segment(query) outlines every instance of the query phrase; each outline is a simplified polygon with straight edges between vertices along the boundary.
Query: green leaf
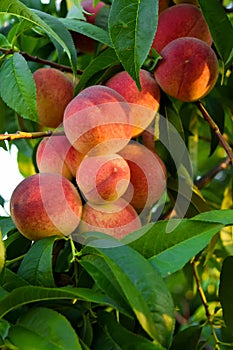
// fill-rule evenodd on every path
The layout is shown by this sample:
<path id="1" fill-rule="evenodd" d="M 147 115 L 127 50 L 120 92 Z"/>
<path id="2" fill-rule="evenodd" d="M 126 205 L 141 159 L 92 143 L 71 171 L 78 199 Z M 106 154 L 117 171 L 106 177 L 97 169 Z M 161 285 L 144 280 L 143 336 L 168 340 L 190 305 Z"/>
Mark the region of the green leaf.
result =
<path id="1" fill-rule="evenodd" d="M 203 221 L 207 222 L 216 223 L 220 223 L 225 226 L 232 225 L 233 225 L 233 210 L 231 209 L 222 209 L 220 210 L 213 210 L 199 214 L 193 218 L 191 219 L 194 220 Z"/>
<path id="2" fill-rule="evenodd" d="M 64 24 L 67 29 L 70 30 L 74 31 L 89 37 L 110 47 L 113 47 L 112 43 L 109 36 L 108 32 L 101 28 L 97 26 L 87 22 L 69 18 L 59 18 L 60 22 Z"/>
<path id="3" fill-rule="evenodd" d="M 15 229 L 15 225 L 11 217 L 9 216 L 4 216 L 0 217 L 0 229 L 2 233 L 3 239 L 7 234 L 7 233 L 14 229 Z"/>
<path id="4" fill-rule="evenodd" d="M 9 312 L 21 306 L 29 303 L 42 301 L 53 300 L 75 300 L 79 300 L 91 302 L 96 303 L 101 305 L 110 306 L 116 308 L 118 307 L 110 298 L 92 290 L 87 288 L 72 288 L 68 287 L 54 288 L 50 288 L 34 286 L 26 286 L 24 287 L 20 287 L 13 290 L 5 297 L 0 300 L 0 319 Z"/>
<path id="5" fill-rule="evenodd" d="M 98 324 L 101 326 L 94 338 L 93 350 L 97 349 L 105 350 L 110 349 L 110 343 L 111 345 L 111 349 L 132 350 L 130 349 L 141 350 L 165 350 L 161 345 L 155 344 L 144 337 L 138 334 L 133 333 L 124 327 L 114 318 L 112 314 L 106 312 L 98 313 Z M 105 345 L 108 344 L 108 346 Z"/>
<path id="6" fill-rule="evenodd" d="M 169 350 L 179 350 L 183 349 L 196 350 L 198 345 L 202 329 L 200 326 L 191 326 L 176 334 L 173 341 L 172 345 Z"/>
<path id="7" fill-rule="evenodd" d="M 19 276 L 14 272 L 7 268 L 5 268 L 4 271 L 3 278 L 2 276 L 1 285 L 3 289 L 9 292 L 10 292 L 15 289 L 21 287 L 29 285 L 29 283 Z"/>
<path id="8" fill-rule="evenodd" d="M 56 38 L 52 33 L 47 32 L 47 33 L 51 40 L 54 44 L 57 49 L 60 56 L 62 55 L 63 51 L 64 48 L 65 52 L 67 47 L 67 53 L 69 53 L 70 61 L 74 72 L 75 74 L 76 70 L 77 55 L 76 51 L 72 37 L 70 33 L 66 28 L 64 24 L 57 18 L 44 12 L 36 10 L 33 11 L 38 15 L 39 19 L 40 18 L 46 23 L 53 32 L 54 33 L 58 36 L 60 40 L 57 40 L 57 36 Z"/>
<path id="9" fill-rule="evenodd" d="M 33 344 L 39 344 L 40 349 L 47 350 L 82 350 L 79 340 L 76 333 L 67 319 L 61 314 L 51 309 L 42 307 L 38 307 L 29 311 L 18 320 L 17 324 L 10 327 L 8 334 L 8 338 L 12 344 L 16 346 L 18 350 L 30 350 L 33 348 Z"/>
<path id="10" fill-rule="evenodd" d="M 119 0 L 121 1 L 114 0 L 111 7 L 109 17 L 109 30 L 110 36 L 118 57 L 124 68 L 136 82 L 138 87 L 140 87 L 139 76 L 139 72 L 150 50 L 157 27 L 158 15 L 158 0 Z"/>
<path id="11" fill-rule="evenodd" d="M 228 327 L 232 334 L 233 332 L 233 281 L 232 277 L 233 263 L 233 256 L 228 256 L 224 261 L 222 267 L 220 278 L 219 293 L 219 297 L 220 301 L 223 311 L 223 317 L 227 327 Z"/>
<path id="12" fill-rule="evenodd" d="M 84 88 L 87 83 L 89 79 L 97 73 L 117 64 L 119 64 L 119 61 L 113 49 L 106 49 L 95 58 L 91 60 L 90 64 L 89 64 L 83 72 L 83 73 L 75 89 L 75 95 L 79 92 Z"/>
<path id="13" fill-rule="evenodd" d="M 170 294 L 166 287 L 164 282 L 159 274 L 145 258 L 129 246 L 123 245 L 118 241 L 108 237 L 105 242 L 102 234 L 95 233 L 96 241 L 91 241 L 92 245 L 97 245 L 96 252 L 102 256 L 111 269 L 123 291 L 128 302 L 142 327 L 156 342 L 166 347 L 170 344 L 172 334 L 174 325 L 174 305 Z M 107 245 L 109 248 L 101 248 Z M 86 247 L 87 251 L 92 248 Z"/>
<path id="14" fill-rule="evenodd" d="M 219 54 L 225 65 L 231 63 L 233 58 L 233 50 L 232 45 L 233 29 L 232 25 L 224 10 L 224 8 L 218 0 L 207 1 L 205 0 L 198 0 L 201 9 L 208 25 L 215 45 Z"/>
<path id="15" fill-rule="evenodd" d="M 112 271 L 103 258 L 95 254 L 90 254 L 88 255 L 84 255 L 79 262 L 93 278 L 97 286 L 106 294 L 118 304 L 121 306 L 122 312 L 125 310 L 126 315 L 132 316 L 131 310 L 128 306 L 121 288 Z"/>
<path id="16" fill-rule="evenodd" d="M 38 121 L 37 109 L 36 104 L 36 89 L 34 80 L 31 72 L 28 66 L 26 61 L 20 53 L 14 53 L 9 59 L 5 60 L 1 68 L 0 73 L 0 93 L 2 98 L 7 105 L 14 110 L 23 117 L 32 120 L 36 122 Z"/>
<path id="17" fill-rule="evenodd" d="M 179 222 L 179 219 L 174 219 L 174 230 L 167 232 L 168 221 L 159 221 L 152 225 L 148 225 L 148 229 L 142 233 L 141 237 L 136 237 L 133 242 L 133 234 L 127 238 L 122 240 L 122 241 L 126 243 L 128 238 L 131 241 L 130 246 L 141 253 L 144 257 L 149 258 L 151 263 L 158 269 L 163 278 L 167 276 L 167 275 L 175 272 L 182 268 L 189 260 L 203 249 L 208 244 L 211 239 L 223 226 L 221 223 L 210 223 L 199 221 L 197 227 L 197 223 L 195 220 L 185 219 Z M 137 234 L 139 235 L 140 231 Z"/>
<path id="18" fill-rule="evenodd" d="M 53 246 L 55 241 L 59 239 L 55 236 L 42 239 L 33 244 L 27 253 L 22 261 L 18 270 L 18 275 L 31 284 L 40 286 L 49 287 L 53 287 L 55 286 L 54 282 L 52 266 L 52 260 Z"/>
<path id="19" fill-rule="evenodd" d="M 72 68 L 75 73 L 76 69 L 76 56 L 74 56 L 74 52 L 70 51 L 71 47 L 73 51 L 73 47 L 69 39 L 67 44 L 65 40 L 69 35 L 67 30 L 65 37 L 60 33 L 64 32 L 64 29 L 59 30 L 56 25 L 56 29 L 58 29 L 58 34 L 43 20 L 37 15 L 38 11 L 34 10 L 35 12 L 31 10 L 21 2 L 18 0 L 1 0 L 0 5 L 0 13 L 7 14 L 19 17 L 20 19 L 24 19 L 32 23 L 37 26 L 41 29 L 51 38 L 55 39 L 61 46 L 63 48 L 67 55 L 71 64 Z M 46 17 L 46 14 L 44 14 L 43 19 Z M 48 23 L 52 24 L 52 20 Z M 53 21 L 56 21 L 55 16 Z M 61 23 L 58 21 L 57 19 L 58 23 Z M 42 12 L 39 13 L 42 14 Z"/>

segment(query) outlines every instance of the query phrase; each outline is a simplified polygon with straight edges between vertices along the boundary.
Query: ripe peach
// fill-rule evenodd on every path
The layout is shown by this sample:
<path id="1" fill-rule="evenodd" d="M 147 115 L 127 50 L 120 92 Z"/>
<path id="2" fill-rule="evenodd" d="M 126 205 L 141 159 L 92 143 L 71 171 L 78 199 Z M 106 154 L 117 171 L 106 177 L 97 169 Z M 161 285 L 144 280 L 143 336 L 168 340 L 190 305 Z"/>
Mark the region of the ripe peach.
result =
<path id="1" fill-rule="evenodd" d="M 154 118 L 157 111 L 158 111 L 160 99 L 160 90 L 158 85 L 154 78 L 148 71 L 141 69 L 140 72 L 140 79 L 142 90 L 140 91 L 137 87 L 135 82 L 126 71 L 118 73 L 108 80 L 105 85 L 113 89 L 123 96 L 126 101 L 130 104 L 131 111 L 134 118 L 134 122 L 133 137 L 134 137 L 141 133 L 151 122 Z M 144 107 L 146 108 L 141 108 L 140 106 Z"/>
<path id="2" fill-rule="evenodd" d="M 129 184 L 130 180 L 130 171 L 129 167 L 127 163 L 122 157 L 117 154 L 111 154 L 107 155 L 92 157 L 86 157 L 81 163 L 77 172 L 76 180 L 79 188 L 83 194 L 87 201 L 98 204 L 102 204 L 106 201 L 112 201 L 117 199 L 122 196 L 125 192 Z"/>
<path id="3" fill-rule="evenodd" d="M 181 37 L 194 37 L 204 41 L 209 45 L 213 44 L 210 32 L 207 24 L 203 16 L 201 10 L 197 6 L 190 4 L 186 4 L 182 3 L 184 4 L 175 5 L 168 8 L 161 13 L 159 17 L 157 30 L 152 46 L 158 53 L 161 53 L 162 49 L 169 43 L 174 40 Z"/>
<path id="4" fill-rule="evenodd" d="M 218 65 L 218 61 L 214 51 L 204 42 L 195 38 L 188 37 L 186 38 L 179 38 L 169 43 L 161 52 L 162 60 L 160 61 L 155 69 L 154 74 L 158 83 L 163 91 L 169 95 L 179 100 L 188 102 L 197 100 L 208 94 L 215 84 L 218 77 L 219 68 Z"/>
<path id="5" fill-rule="evenodd" d="M 10 202 L 10 211 L 14 222 L 19 231 L 26 237 L 31 240 L 38 240 L 45 237 L 56 235 L 69 235 L 76 229 L 79 224 L 82 212 L 82 206 L 81 199 L 76 188 L 74 186 L 69 180 L 57 174 L 45 173 L 41 173 L 30 176 L 22 181 L 13 192 Z"/>
<path id="6" fill-rule="evenodd" d="M 101 205 L 86 203 L 83 208 L 83 212 L 82 219 L 78 228 L 78 233 L 82 233 L 90 231 L 94 231 L 101 232 L 108 234 L 118 239 L 120 239 L 132 232 L 141 228 L 141 223 L 140 219 L 138 215 L 132 206 L 126 201 L 122 198 L 119 198 L 118 200 L 107 204 Z"/>
<path id="7" fill-rule="evenodd" d="M 131 174 L 130 184 L 127 190 L 123 197 L 124 198 L 129 201 L 131 205 L 135 208 L 137 212 L 141 212 L 144 208 L 148 208 L 152 206 L 162 195 L 166 187 L 166 172 L 165 167 L 162 161 L 156 153 L 150 150 L 139 143 L 131 141 L 123 150 L 122 149 L 119 153 L 127 162 L 129 166 Z"/>
<path id="8" fill-rule="evenodd" d="M 95 40 L 79 33 L 72 31 L 72 36 L 74 43 L 75 47 L 81 52 L 86 53 L 91 53 L 95 51 L 97 43 Z M 83 0 L 80 4 L 87 13 L 84 13 L 85 18 L 88 23 L 95 24 L 95 20 L 98 13 L 100 9 L 104 6 L 105 6 L 105 3 L 101 1 L 98 2 L 96 6 L 94 6 L 94 1 L 92 0 Z"/>
<path id="9" fill-rule="evenodd" d="M 91 156 L 99 154 L 104 154 L 115 153 L 124 147 L 129 141 L 132 135 L 132 122 L 129 108 L 127 103 L 122 96 L 112 89 L 108 87 L 99 85 L 95 85 L 84 89 L 69 103 L 64 113 L 63 121 L 65 133 L 71 144 L 80 152 Z"/>
<path id="10" fill-rule="evenodd" d="M 83 158 L 83 154 L 82 154 L 72 147 L 65 135 L 60 135 L 58 136 L 52 136 L 48 138 L 44 138 L 39 144 L 36 154 L 36 161 L 38 168 L 40 172 L 57 173 L 71 180 L 76 174 L 78 168 Z"/>
<path id="11" fill-rule="evenodd" d="M 65 74 L 58 70 L 53 68 L 40 68 L 33 73 L 34 80 L 36 85 L 36 98 L 39 121 L 39 123 L 43 126 L 54 128 L 58 127 L 62 123 L 63 117 L 63 113 L 67 105 L 73 97 L 74 93 L 74 85 L 72 82 Z"/>

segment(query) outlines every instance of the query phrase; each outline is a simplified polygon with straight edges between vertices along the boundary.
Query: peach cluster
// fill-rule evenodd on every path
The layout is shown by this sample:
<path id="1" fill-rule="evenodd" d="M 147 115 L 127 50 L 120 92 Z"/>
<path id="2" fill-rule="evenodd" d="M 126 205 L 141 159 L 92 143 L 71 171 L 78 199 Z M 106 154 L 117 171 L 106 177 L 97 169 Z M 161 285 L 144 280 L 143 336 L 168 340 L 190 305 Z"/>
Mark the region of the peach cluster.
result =
<path id="1" fill-rule="evenodd" d="M 154 75 L 161 89 L 167 94 L 175 98 L 185 102 L 189 102 L 197 100 L 207 95 L 214 86 L 217 80 L 219 71 L 217 56 L 211 47 L 212 41 L 211 35 L 207 24 L 200 9 L 195 5 L 187 3 L 181 3 L 167 8 L 159 14 L 158 27 L 152 45 L 152 52 L 154 48 L 160 54 L 162 58 L 155 69 Z"/>
<path id="2" fill-rule="evenodd" d="M 36 160 L 39 173 L 26 178 L 17 186 L 12 195 L 10 205 L 12 217 L 19 231 L 29 239 L 37 240 L 50 235 L 69 235 L 74 234 L 77 239 L 84 233 L 88 231 L 95 231 L 104 232 L 119 239 L 142 226 L 141 217 L 144 209 L 151 208 L 160 198 L 166 189 L 166 170 L 164 164 L 155 151 L 147 148 L 137 141 L 135 137 L 142 133 L 151 123 L 155 117 L 159 107 L 160 97 L 160 90 L 153 76 L 145 70 L 141 70 L 140 75 L 142 89 L 139 91 L 135 83 L 126 72 L 117 73 L 104 85 L 96 85 L 85 88 L 67 103 L 63 113 L 62 122 L 56 135 L 45 138 L 37 145 Z M 39 103 L 43 108 L 44 99 Z M 65 133 L 59 132 L 62 127 Z"/>

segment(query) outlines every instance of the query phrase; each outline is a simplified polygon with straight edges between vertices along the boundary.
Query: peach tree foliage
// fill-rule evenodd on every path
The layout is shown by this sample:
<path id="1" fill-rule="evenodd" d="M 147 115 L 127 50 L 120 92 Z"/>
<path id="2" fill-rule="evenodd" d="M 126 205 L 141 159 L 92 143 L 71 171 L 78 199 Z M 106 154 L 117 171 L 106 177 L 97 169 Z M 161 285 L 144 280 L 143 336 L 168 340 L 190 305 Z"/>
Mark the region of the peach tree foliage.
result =
<path id="1" fill-rule="evenodd" d="M 213 90 L 199 102 L 184 103 L 163 94 L 160 103 L 160 112 L 166 121 L 172 124 L 187 147 L 193 174 L 184 188 L 190 187 L 190 201 L 185 192 L 180 193 L 177 167 L 169 151 L 159 140 L 154 143 L 167 168 L 167 200 L 159 219 L 144 224 L 140 231 L 124 238 L 122 244 L 110 237 L 103 234 L 90 235 L 89 239 L 100 239 L 112 248 L 85 246 L 65 237 L 49 237 L 33 243 L 18 232 L 10 216 L 0 216 L 0 228 L 2 236 L 0 247 L 0 345 L 2 349 L 31 349 L 32 344 L 38 344 L 38 349 L 102 349 L 143 349 L 147 350 L 212 349 L 230 349 L 233 345 L 233 284 L 232 280 L 233 258 L 232 229 L 233 221 L 232 158 L 233 122 L 232 25 L 232 1 L 197 0 L 209 27 L 213 40 L 213 47 L 218 58 L 220 69 L 219 78 Z M 36 106 L 36 90 L 32 73 L 45 64 L 72 73 L 77 79 L 75 94 L 89 86 L 99 84 L 123 69 L 128 72 L 140 88 L 139 71 L 141 67 L 152 72 L 161 57 L 150 49 L 157 28 L 158 0 L 105 0 L 106 6 L 97 16 L 95 25 L 86 22 L 78 1 L 62 0 L 58 8 L 53 0 L 46 5 L 37 0 L 0 0 L 0 133 L 15 134 L 17 130 L 35 133 L 40 132 Z M 7 143 L 1 137 L 0 146 L 5 150 L 14 144 L 18 149 L 18 164 L 20 172 L 26 177 L 37 171 L 35 156 L 39 138 L 18 138 Z M 98 41 L 94 53 L 83 54 L 76 50 L 71 34 L 71 30 Z M 184 201 L 189 201 L 186 213 L 181 219 L 173 219 L 174 227 L 167 233 L 169 216 L 178 196 Z M 182 173 L 184 178 L 191 171 L 183 166 Z M 158 126 L 154 131 L 157 136 L 161 131 Z M 5 200 L 0 196 L 0 205 L 4 206 Z M 70 2 L 75 4 L 71 11 Z M 167 135 L 167 142 L 173 144 Z"/>

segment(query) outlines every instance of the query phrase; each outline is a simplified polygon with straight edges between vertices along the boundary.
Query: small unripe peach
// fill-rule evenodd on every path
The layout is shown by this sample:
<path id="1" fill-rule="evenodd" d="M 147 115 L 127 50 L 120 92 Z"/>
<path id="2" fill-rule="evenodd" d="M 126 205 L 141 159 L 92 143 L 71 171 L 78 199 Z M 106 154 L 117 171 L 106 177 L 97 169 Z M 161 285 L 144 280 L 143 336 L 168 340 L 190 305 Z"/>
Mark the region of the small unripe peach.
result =
<path id="1" fill-rule="evenodd" d="M 36 85 L 36 98 L 39 121 L 39 123 L 43 126 L 54 128 L 58 127 L 62 123 L 64 110 L 73 97 L 74 93 L 74 85 L 72 82 L 65 74 L 58 70 L 53 68 L 40 68 L 33 73 L 34 80 Z"/>
<path id="2" fill-rule="evenodd" d="M 37 166 L 40 172 L 56 173 L 62 175 L 70 180 L 77 175 L 76 174 L 78 168 L 83 158 L 83 154 L 80 153 L 75 149 L 71 145 L 65 135 L 60 135 L 58 136 L 52 136 L 48 138 L 45 138 L 39 143 L 36 154 L 36 160 Z"/>
<path id="3" fill-rule="evenodd" d="M 152 46 L 158 53 L 161 53 L 162 49 L 169 43 L 174 40 L 181 37 L 194 37 L 204 41 L 209 45 L 213 44 L 212 43 L 212 38 L 207 24 L 203 16 L 201 10 L 197 6 L 190 4 L 178 4 L 180 5 L 175 5 L 168 8 L 161 13 L 159 17 L 157 30 Z"/>
<path id="4" fill-rule="evenodd" d="M 86 203 L 83 208 L 83 212 L 82 219 L 78 228 L 78 232 L 81 233 L 92 231 L 102 232 L 110 235 L 118 239 L 120 239 L 132 232 L 141 228 L 141 222 L 139 217 L 134 208 L 123 199 L 119 198 L 118 200 L 110 203 L 101 205 Z"/>
<path id="5" fill-rule="evenodd" d="M 151 122 L 154 118 L 159 107 L 160 99 L 160 90 L 158 85 L 154 78 L 148 71 L 141 69 L 140 72 L 140 76 L 141 90 L 139 90 L 135 82 L 127 72 L 123 71 L 115 75 L 106 82 L 106 86 L 107 86 L 113 89 L 123 96 L 124 99 L 129 103 L 132 115 L 134 119 L 133 122 L 134 122 L 133 137 L 139 135 Z M 146 108 L 141 108 L 140 106 L 144 107 Z"/>
<path id="6" fill-rule="evenodd" d="M 38 240 L 48 236 L 59 235 L 69 235 L 76 229 L 79 224 L 82 212 L 82 202 L 77 190 L 69 180 L 57 174 L 45 173 L 41 173 L 30 176 L 22 181 L 14 190 L 10 202 L 10 210 L 13 221 L 20 232 L 26 237 L 31 240 Z"/>
<path id="7" fill-rule="evenodd" d="M 197 100 L 207 95 L 214 86 L 217 80 L 219 71 L 218 62 L 215 52 L 213 51 L 211 47 L 201 40 L 194 38 L 188 37 L 186 38 L 179 38 L 169 43 L 161 52 L 162 59 L 157 66 L 154 73 L 157 81 L 163 91 L 169 95 L 184 102 L 189 102 Z"/>
<path id="8" fill-rule="evenodd" d="M 63 121 L 65 133 L 73 147 L 77 149 L 80 153 L 87 154 L 90 156 L 103 154 L 116 153 L 128 143 L 132 135 L 133 125 L 129 107 L 124 98 L 114 90 L 108 87 L 99 85 L 95 85 L 84 89 L 69 103 L 64 113 Z"/>
<path id="9" fill-rule="evenodd" d="M 127 163 L 120 155 L 116 154 L 112 154 L 108 155 L 99 156 L 91 157 L 86 157 L 81 163 L 77 172 L 76 179 L 79 188 L 83 194 L 87 201 L 98 204 L 102 204 L 106 201 L 113 201 L 117 199 L 122 196 L 125 192 L 129 184 L 130 180 L 130 171 L 129 167 Z"/>

